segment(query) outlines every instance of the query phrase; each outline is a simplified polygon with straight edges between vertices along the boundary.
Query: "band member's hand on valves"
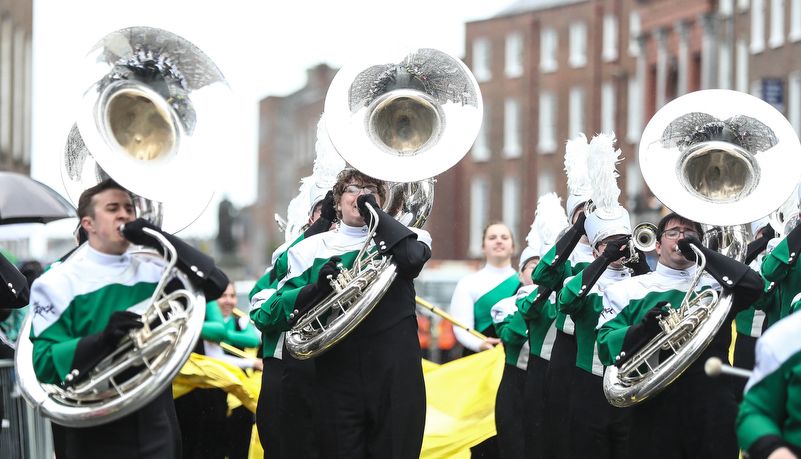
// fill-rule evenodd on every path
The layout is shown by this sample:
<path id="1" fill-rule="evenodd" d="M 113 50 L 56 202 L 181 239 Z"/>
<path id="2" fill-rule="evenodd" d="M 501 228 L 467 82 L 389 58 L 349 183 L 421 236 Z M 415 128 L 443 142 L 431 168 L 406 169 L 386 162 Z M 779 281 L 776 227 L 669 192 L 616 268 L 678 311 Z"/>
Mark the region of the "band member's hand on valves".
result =
<path id="1" fill-rule="evenodd" d="M 341 272 L 337 265 L 341 261 L 340 257 L 335 256 L 330 259 L 320 268 L 317 283 L 318 292 L 325 295 L 329 294 L 333 290 L 330 281 L 337 278 Z"/>
<path id="2" fill-rule="evenodd" d="M 629 261 L 623 265 L 631 269 L 634 276 L 645 274 L 651 272 L 651 268 L 648 264 L 646 256 L 644 252 L 639 249 L 635 248 L 637 255 L 637 261 L 635 262 Z"/>
<path id="3" fill-rule="evenodd" d="M 140 320 L 141 315 L 128 311 L 115 311 L 110 317 L 108 323 L 102 333 L 104 345 L 112 346 L 116 346 L 123 337 L 126 336 L 131 329 L 144 327 L 144 323 Z"/>
<path id="4" fill-rule="evenodd" d="M 660 319 L 668 314 L 663 308 L 669 304 L 667 301 L 660 301 L 646 313 L 642 320 L 643 330 L 646 336 L 651 337 L 656 336 L 661 331 L 661 327 L 659 325 L 659 319 Z"/>
<path id="5" fill-rule="evenodd" d="M 380 209 L 375 198 L 372 194 L 365 194 L 367 195 L 362 195 L 357 198 L 357 204 L 360 214 L 364 219 L 365 222 L 369 227 L 372 223 L 372 215 L 364 203 L 369 203 L 375 211 L 376 210 Z"/>

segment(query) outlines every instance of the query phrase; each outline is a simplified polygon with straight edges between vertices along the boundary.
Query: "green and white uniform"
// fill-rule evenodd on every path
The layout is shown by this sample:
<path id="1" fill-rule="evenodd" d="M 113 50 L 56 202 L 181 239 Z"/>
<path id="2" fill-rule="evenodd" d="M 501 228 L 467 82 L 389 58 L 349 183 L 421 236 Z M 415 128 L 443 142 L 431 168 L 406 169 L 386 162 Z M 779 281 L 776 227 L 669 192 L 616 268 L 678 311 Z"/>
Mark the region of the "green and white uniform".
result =
<path id="1" fill-rule="evenodd" d="M 764 256 L 761 267 L 761 273 L 764 279 L 769 283 L 767 288 L 768 292 L 759 301 L 755 307 L 765 310 L 769 327 L 790 314 L 790 310 L 794 298 L 801 290 L 801 269 L 796 269 L 798 253 L 793 253 L 788 245 L 788 239 L 785 238 L 778 243 L 774 249 Z M 761 304 L 765 303 L 769 293 L 773 293 L 776 297 L 769 307 Z"/>
<path id="2" fill-rule="evenodd" d="M 463 278 L 456 284 L 450 305 L 450 313 L 459 321 L 467 327 L 480 332 L 486 336 L 495 336 L 491 311 L 492 307 L 501 300 L 514 295 L 520 283 L 516 270 L 509 266 L 501 268 L 486 265 L 482 269 Z M 460 344 L 471 351 L 478 352 L 481 340 L 460 327 L 454 327 L 454 333 Z"/>
<path id="3" fill-rule="evenodd" d="M 748 451 L 754 459 L 765 457 L 776 448 L 783 446 L 790 446 L 801 450 L 801 385 L 798 380 L 801 375 L 801 340 L 797 339 L 801 331 L 801 314 L 793 314 L 775 324 L 757 341 L 756 358 L 756 366 L 746 385 L 745 393 L 737 419 L 737 432 L 739 443 L 743 451 Z"/>
<path id="4" fill-rule="evenodd" d="M 524 371 L 527 369 L 528 360 L 530 355 L 527 326 L 524 318 L 517 309 L 516 302 L 518 298 L 523 299 L 528 296 L 530 292 L 537 287 L 533 285 L 521 287 L 515 296 L 509 297 L 501 300 L 491 308 L 491 313 L 496 332 L 503 344 L 506 358 L 506 364 L 514 366 Z"/>

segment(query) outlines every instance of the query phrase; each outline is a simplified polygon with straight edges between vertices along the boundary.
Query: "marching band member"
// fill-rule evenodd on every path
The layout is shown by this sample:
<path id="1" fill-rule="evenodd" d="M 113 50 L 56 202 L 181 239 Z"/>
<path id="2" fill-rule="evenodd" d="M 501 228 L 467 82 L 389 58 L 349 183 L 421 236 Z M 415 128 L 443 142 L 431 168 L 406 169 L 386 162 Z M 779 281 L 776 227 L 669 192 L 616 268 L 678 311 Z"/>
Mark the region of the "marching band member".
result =
<path id="1" fill-rule="evenodd" d="M 566 205 L 568 219 L 573 225 L 543 257 L 532 275 L 534 283 L 558 293 L 567 278 L 577 274 L 594 260 L 584 227 L 585 216 L 584 205 L 589 200 L 592 190 L 588 175 L 587 160 L 590 146 L 582 133 L 580 136 L 566 143 L 565 156 L 565 167 L 567 175 L 567 185 L 570 192 Z M 550 438 L 555 448 L 554 453 L 559 458 L 568 457 L 568 416 L 571 379 L 574 371 L 577 348 L 574 332 L 575 326 L 570 317 L 557 311 L 556 326 L 557 332 L 545 380 L 545 389 L 549 426 L 551 430 Z"/>
<path id="2" fill-rule="evenodd" d="M 746 385 L 744 398 L 737 419 L 737 436 L 745 457 L 752 459 L 793 459 L 801 457 L 801 394 L 796 376 L 801 372 L 801 343 L 798 339 L 801 329 L 801 314 L 793 314 L 769 328 L 757 342 L 756 349 L 756 366 Z"/>
<path id="3" fill-rule="evenodd" d="M 700 249 L 706 258 L 706 275 L 701 277 L 696 291 L 710 289 L 731 291 L 733 295 L 731 308 L 724 324 L 701 356 L 676 379 L 659 393 L 632 407 L 628 443 L 628 457 L 673 458 L 737 458 L 739 454 L 734 429 L 737 407 L 730 378 L 708 378 L 702 368 L 709 357 L 727 358 L 731 338 L 730 325 L 735 315 L 751 305 L 762 294 L 764 283 L 757 273 L 744 264 L 704 247 L 700 242 L 703 235 L 701 225 L 672 212 L 663 218 L 658 225 L 656 249 L 660 259 L 654 272 L 615 283 L 605 290 L 602 311 L 598 326 L 598 353 L 603 364 L 607 366 L 623 362 L 660 332 L 659 320 L 667 307 L 679 309 L 696 272 L 695 256 L 690 246 Z"/>
<path id="4" fill-rule="evenodd" d="M 373 240 L 379 255 L 393 255 L 398 275 L 369 315 L 335 346 L 315 358 L 315 398 L 318 414 L 314 420 L 319 456 L 325 458 L 363 457 L 382 458 L 418 458 L 421 450 L 425 420 L 425 390 L 421 364 L 422 355 L 416 332 L 414 280 L 431 254 L 430 237 L 426 231 L 407 228 L 382 211 L 379 206 L 385 200 L 386 184 L 354 169 L 346 169 L 339 174 L 334 189 L 334 198 L 340 223 L 338 229 L 298 242 L 287 251 L 288 268 L 286 277 L 279 282 L 277 292 L 262 309 L 271 312 L 273 325 L 288 330 L 303 314 L 333 291 L 328 276 L 335 278 L 341 273 L 338 264 L 349 269 L 369 236 L 369 224 L 377 225 Z M 374 222 L 366 204 L 376 209 L 379 221 Z"/>
<path id="5" fill-rule="evenodd" d="M 525 392 L 523 399 L 523 424 L 526 453 L 526 457 L 543 458 L 553 457 L 553 446 L 550 440 L 547 427 L 546 399 L 544 391 L 545 386 L 544 382 L 556 334 L 555 320 L 556 316 L 556 293 L 546 287 L 538 286 L 524 298 L 518 298 L 515 306 L 526 321 L 530 352 L 526 373 Z M 550 192 L 539 198 L 535 215 L 536 232 L 540 242 L 539 254 L 548 253 L 560 232 L 568 227 L 567 216 L 556 193 Z"/>
<path id="6" fill-rule="evenodd" d="M 488 338 L 483 341 L 461 328 L 453 328 L 456 338 L 464 348 L 463 356 L 490 349 L 500 343 L 492 319 L 491 308 L 500 300 L 514 295 L 520 283 L 517 273 L 511 265 L 511 258 L 514 251 L 514 243 L 511 231 L 503 222 L 492 222 L 484 228 L 481 250 L 485 257 L 486 264 L 482 269 L 463 278 L 457 284 L 453 293 L 450 305 L 451 314 L 468 328 L 476 330 Z M 471 454 L 474 458 L 482 457 L 487 459 L 500 457 L 498 438 L 493 436 L 472 447 Z"/>
<path id="7" fill-rule="evenodd" d="M 318 122 L 317 141 L 315 145 L 316 154 L 312 175 L 303 179 L 298 196 L 289 203 L 287 214 L 287 241 L 272 254 L 272 266 L 256 284 L 250 293 L 251 310 L 250 316 L 262 334 L 264 362 L 267 368 L 262 375 L 262 384 L 257 409 L 257 425 L 265 459 L 301 457 L 311 459 L 317 458 L 317 446 L 313 430 L 308 428 L 315 416 L 312 383 L 314 379 L 314 362 L 294 359 L 286 350 L 284 344 L 284 329 L 272 326 L 269 312 L 262 308 L 273 296 L 288 270 L 288 249 L 303 240 L 332 229 L 337 218 L 332 188 L 338 173 L 345 167 L 345 162 L 335 151 L 329 140 L 323 116 Z M 294 229 L 305 223 L 305 229 L 296 239 L 290 237 L 298 232 Z"/>
<path id="8" fill-rule="evenodd" d="M 525 298 L 535 287 L 531 279 L 531 274 L 539 259 L 539 250 L 529 245 L 521 252 L 519 264 L 519 276 L 520 285 L 516 295 L 501 300 L 490 309 L 496 332 L 504 347 L 505 363 L 503 374 L 496 397 L 495 410 L 495 419 L 500 457 L 506 459 L 527 457 L 525 447 L 525 433 L 523 427 L 523 407 L 520 402 L 525 396 L 526 371 L 530 353 L 525 319 L 518 311 L 515 303 L 518 298 Z"/>
<path id="9" fill-rule="evenodd" d="M 794 298 L 801 290 L 801 269 L 797 269 L 797 262 L 801 247 L 801 229 L 799 224 L 779 242 L 771 241 L 770 245 L 775 245 L 774 249 L 764 256 L 761 267 L 761 273 L 765 280 L 770 283 L 768 288 L 769 292 L 776 289 L 779 317 L 776 317 L 775 308 L 766 310 L 768 323 L 768 327 L 792 312 L 791 305 L 795 305 Z M 801 200 L 801 185 L 796 189 Z"/>
<path id="10" fill-rule="evenodd" d="M 591 140 L 588 167 L 593 190 L 592 199 L 596 209 L 586 219 L 584 226 L 596 259 L 578 274 L 568 280 L 558 295 L 558 311 L 569 314 L 575 324 L 575 334 L 577 349 L 576 361 L 569 400 L 569 412 L 568 449 L 570 457 L 579 459 L 588 457 L 611 458 L 625 458 L 630 415 L 629 410 L 610 406 L 603 392 L 603 366 L 598 358 L 595 330 L 603 307 L 603 292 L 615 284 L 631 277 L 628 266 L 622 263 L 630 253 L 631 225 L 628 212 L 618 204 L 619 191 L 616 181 L 616 164 L 619 160 L 620 150 L 614 150 L 614 135 L 599 134 Z M 635 275 L 650 272 L 643 253 L 638 251 L 637 263 L 631 265 Z"/>
<path id="11" fill-rule="evenodd" d="M 156 229 L 142 219 L 134 221 L 134 206 L 129 192 L 112 180 L 107 180 L 81 193 L 77 214 L 88 235 L 88 246 L 86 250 L 53 267 L 36 280 L 31 293 L 32 333 L 34 368 L 40 381 L 53 384 L 78 382 L 133 329 L 144 325 L 137 317 L 145 310 L 162 273 L 162 268 L 155 264 L 131 257 L 127 252 L 131 243 L 153 246 L 155 242 L 141 230 L 145 227 Z M 66 428 L 66 458 L 177 458 L 181 456 L 181 441 L 172 399 L 172 388 L 168 387 L 154 401 L 122 419 L 94 427 L 82 428 Z M 178 251 L 178 267 L 202 289 L 209 301 L 219 297 L 229 280 L 215 267 L 212 259 L 173 236 L 163 233 Z"/>

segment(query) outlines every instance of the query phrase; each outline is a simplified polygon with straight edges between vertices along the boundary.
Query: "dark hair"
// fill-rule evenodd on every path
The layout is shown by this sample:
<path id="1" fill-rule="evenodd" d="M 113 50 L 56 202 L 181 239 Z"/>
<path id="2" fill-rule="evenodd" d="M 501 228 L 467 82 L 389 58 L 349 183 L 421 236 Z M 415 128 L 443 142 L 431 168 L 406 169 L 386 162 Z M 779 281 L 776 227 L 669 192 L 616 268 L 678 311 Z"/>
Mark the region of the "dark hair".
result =
<path id="1" fill-rule="evenodd" d="M 666 227 L 670 220 L 678 220 L 681 222 L 692 224 L 692 225 L 699 234 L 699 239 L 703 240 L 704 233 L 701 224 L 690 219 L 680 215 L 675 212 L 672 212 L 662 218 L 657 226 L 657 231 L 656 236 L 658 241 L 661 240 L 662 235 Z"/>
<path id="2" fill-rule="evenodd" d="M 84 191 L 80 196 L 77 210 L 79 220 L 86 216 L 94 218 L 95 215 L 93 199 L 97 194 L 109 189 L 118 189 L 130 194 L 127 190 L 112 179 L 107 179 Z"/>
<path id="3" fill-rule="evenodd" d="M 382 207 L 386 202 L 386 182 L 369 176 L 353 168 L 346 168 L 337 175 L 337 179 L 333 189 L 335 208 L 340 202 L 341 198 L 344 193 L 345 187 L 355 182 L 359 182 L 363 184 L 368 183 L 372 183 L 376 185 L 378 189 L 378 194 Z M 342 218 L 341 211 L 336 209 L 337 217 L 341 222 Z"/>

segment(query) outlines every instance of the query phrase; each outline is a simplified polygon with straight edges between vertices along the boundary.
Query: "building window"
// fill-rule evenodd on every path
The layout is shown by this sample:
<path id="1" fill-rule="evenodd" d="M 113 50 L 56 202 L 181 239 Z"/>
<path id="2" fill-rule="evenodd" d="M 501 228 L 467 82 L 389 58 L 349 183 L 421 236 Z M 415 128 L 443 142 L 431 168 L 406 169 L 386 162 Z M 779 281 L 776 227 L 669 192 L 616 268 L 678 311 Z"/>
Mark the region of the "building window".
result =
<path id="1" fill-rule="evenodd" d="M 508 78 L 515 78 L 521 76 L 523 73 L 523 39 L 521 33 L 514 33 L 506 36 L 505 57 L 505 73 Z"/>
<path id="2" fill-rule="evenodd" d="M 718 88 L 723 89 L 731 89 L 733 77 L 732 72 L 732 64 L 731 51 L 729 45 L 726 43 L 721 43 L 718 48 Z"/>
<path id="3" fill-rule="evenodd" d="M 801 72 L 797 71 L 791 73 L 788 78 L 788 119 L 798 135 L 801 136 Z"/>
<path id="4" fill-rule="evenodd" d="M 9 152 L 11 145 L 12 90 L 12 73 L 13 63 L 12 59 L 13 31 L 13 24 L 11 19 L 3 19 L 0 23 L 0 149 L 4 152 Z"/>
<path id="5" fill-rule="evenodd" d="M 474 162 L 484 162 L 490 160 L 491 152 L 489 144 L 490 136 L 490 122 L 491 118 L 490 113 L 490 105 L 485 102 L 483 110 L 483 118 L 481 126 L 475 142 L 471 150 L 471 157 Z"/>
<path id="6" fill-rule="evenodd" d="M 770 36 L 768 44 L 772 48 L 778 48 L 784 44 L 784 19 L 785 5 L 784 0 L 771 0 L 770 23 Z"/>
<path id="7" fill-rule="evenodd" d="M 556 129 L 557 107 L 555 94 L 551 92 L 545 92 L 540 94 L 539 106 L 539 137 L 538 148 L 540 153 L 547 154 L 555 152 L 557 147 L 556 138 Z"/>
<path id="8" fill-rule="evenodd" d="M 637 201 L 640 197 L 643 191 L 643 181 L 640 168 L 637 161 L 628 161 L 626 168 L 626 182 L 627 208 L 634 209 L 637 207 Z"/>
<path id="9" fill-rule="evenodd" d="M 584 116 L 585 112 L 584 107 L 584 87 L 576 86 L 570 89 L 569 98 L 569 128 L 568 137 L 572 138 L 579 134 L 584 132 Z"/>
<path id="10" fill-rule="evenodd" d="M 481 255 L 481 247 L 483 243 L 483 231 L 486 224 L 489 223 L 489 194 L 486 179 L 482 177 L 478 177 L 473 179 L 470 190 L 470 216 L 469 251 L 470 255 L 476 257 Z"/>
<path id="11" fill-rule="evenodd" d="M 749 0 L 737 0 L 738 10 L 741 12 L 747 12 L 749 8 L 749 4 L 750 4 Z"/>
<path id="12" fill-rule="evenodd" d="M 569 65 L 574 68 L 584 67 L 587 62 L 587 28 L 585 23 L 581 22 L 574 22 L 570 24 L 569 31 L 570 35 L 569 50 Z"/>
<path id="13" fill-rule="evenodd" d="M 521 133 L 522 135 L 521 110 L 521 105 L 518 99 L 508 98 L 505 100 L 504 115 L 504 144 L 503 153 L 506 158 L 515 158 L 520 157 L 522 150 Z"/>
<path id="14" fill-rule="evenodd" d="M 491 45 L 489 40 L 485 38 L 478 38 L 473 43 L 473 74 L 478 82 L 485 82 L 491 80 Z"/>
<path id="15" fill-rule="evenodd" d="M 23 156 L 23 142 L 24 99 L 25 89 L 24 85 L 25 69 L 25 33 L 24 29 L 17 27 L 14 34 L 13 53 L 13 111 L 14 115 L 12 121 L 12 153 L 15 160 L 22 160 Z"/>
<path id="16" fill-rule="evenodd" d="M 627 141 L 633 145 L 638 142 L 643 128 L 642 121 L 643 123 L 644 104 L 640 91 L 640 83 L 638 78 L 631 78 L 628 83 L 628 105 L 627 110 L 628 114 L 627 123 Z"/>
<path id="17" fill-rule="evenodd" d="M 541 33 L 541 55 L 540 68 L 541 72 L 546 73 L 555 71 L 558 67 L 557 55 L 558 45 L 558 36 L 556 30 L 552 28 L 544 28 Z"/>
<path id="18" fill-rule="evenodd" d="M 602 83 L 601 94 L 601 132 L 609 134 L 615 131 L 615 114 L 616 108 L 615 87 L 613 83 L 608 81 Z"/>
<path id="19" fill-rule="evenodd" d="M 750 52 L 753 54 L 761 53 L 765 48 L 765 7 L 764 0 L 753 0 L 751 12 L 751 39 Z"/>
<path id="20" fill-rule="evenodd" d="M 724 17 L 730 17 L 733 13 L 734 4 L 734 0 L 719 0 L 719 14 Z"/>
<path id="21" fill-rule="evenodd" d="M 735 90 L 746 93 L 748 92 L 749 76 L 749 52 L 748 45 L 745 39 L 738 39 L 736 47 L 735 80 Z"/>
<path id="22" fill-rule="evenodd" d="M 521 207 L 520 200 L 520 180 L 516 177 L 505 177 L 503 183 L 502 219 L 515 234 L 519 230 Z M 519 236 L 517 239 L 520 240 Z"/>
<path id="23" fill-rule="evenodd" d="M 553 173 L 549 171 L 543 171 L 538 174 L 537 181 L 537 195 L 542 196 L 547 193 L 556 191 L 556 185 L 555 178 Z"/>
<path id="24" fill-rule="evenodd" d="M 617 17 L 611 14 L 607 14 L 604 18 L 603 31 L 603 37 L 602 58 L 604 62 L 611 62 L 617 60 L 618 56 L 618 26 Z"/>
<path id="25" fill-rule="evenodd" d="M 795 42 L 801 40 L 801 0 L 791 0 L 790 23 L 790 31 L 788 37 L 791 42 Z"/>
<path id="26" fill-rule="evenodd" d="M 641 35 L 641 19 L 639 13 L 636 11 L 631 11 L 629 15 L 629 39 L 628 52 L 630 56 L 635 57 L 639 56 L 640 52 L 639 36 Z"/>

